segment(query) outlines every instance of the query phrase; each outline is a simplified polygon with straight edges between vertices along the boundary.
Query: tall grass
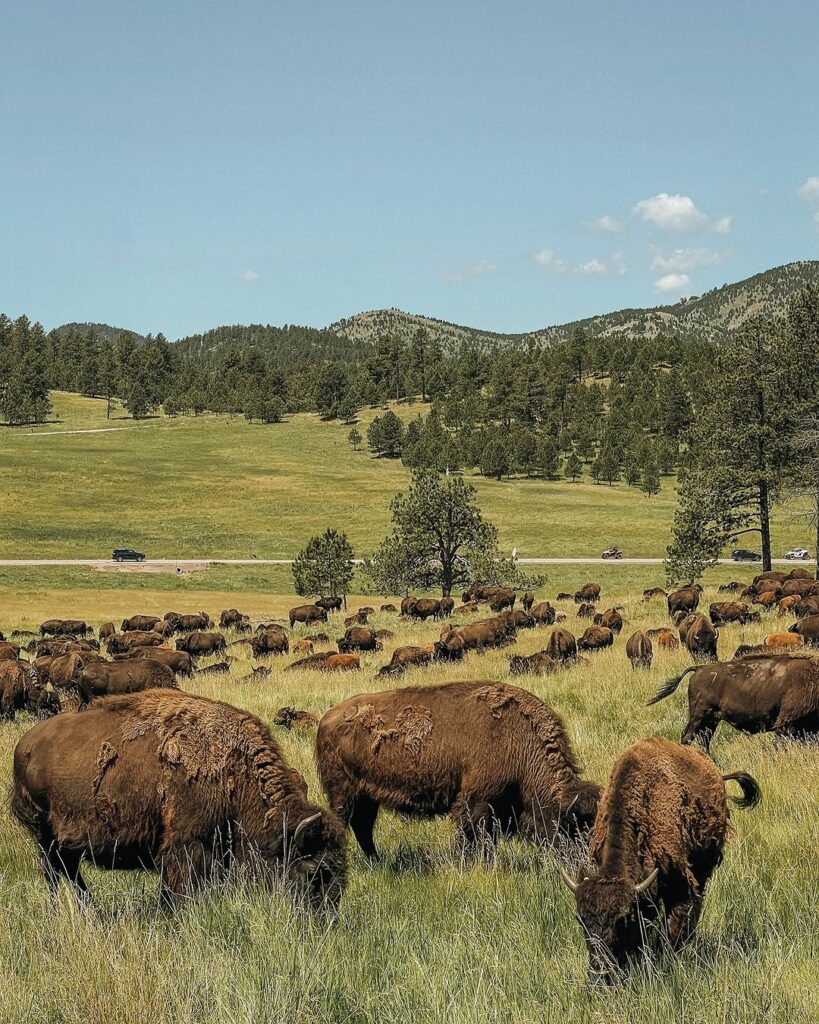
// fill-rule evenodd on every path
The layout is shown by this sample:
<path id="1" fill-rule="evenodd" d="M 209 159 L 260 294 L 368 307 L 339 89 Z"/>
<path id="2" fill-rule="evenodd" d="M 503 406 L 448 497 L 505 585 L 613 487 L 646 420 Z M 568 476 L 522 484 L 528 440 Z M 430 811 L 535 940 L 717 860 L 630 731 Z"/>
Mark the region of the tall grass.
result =
<path id="1" fill-rule="evenodd" d="M 375 835 L 384 859 L 374 868 L 350 845 L 351 875 L 335 925 L 294 913 L 282 894 L 249 885 L 211 889 L 174 915 L 159 910 L 157 878 L 139 873 L 85 871 L 96 904 L 92 913 L 79 910 L 66 890 L 52 909 L 28 839 L 4 811 L 0 816 L 0 1020 L 9 1021 L 248 1024 L 259 1022 L 360 1022 L 366 1024 L 525 1022 L 571 1024 L 813 1022 L 819 1019 L 819 911 L 816 898 L 819 887 L 819 748 L 739 735 L 722 725 L 711 750 L 723 771 L 751 771 L 762 787 L 763 803 L 755 811 L 734 813 L 735 836 L 709 888 L 696 940 L 678 956 L 657 952 L 621 986 L 601 991 L 587 986 L 585 951 L 570 895 L 561 882 L 551 853 L 516 840 L 504 840 L 493 863 L 463 864 L 454 851 L 449 821 L 407 822 L 386 812 L 380 816 Z M 565 717 L 586 775 L 604 781 L 615 756 L 627 745 L 651 733 L 678 739 L 685 718 L 684 690 L 651 709 L 644 703 L 663 681 L 689 664 L 686 654 L 657 652 L 652 670 L 633 673 L 624 655 L 625 637 L 635 628 L 665 623 L 663 602 L 643 604 L 632 590 L 601 602 L 624 604 L 627 623 L 614 648 L 558 675 L 515 680 L 553 705 Z M 439 626 L 398 624 L 394 616 L 378 615 L 374 623 L 398 634 L 382 653 L 362 656 L 362 673 L 329 677 L 316 672 L 282 672 L 292 658 L 266 659 L 273 672 L 266 682 L 240 682 L 251 664 L 246 647 L 234 647 L 230 673 L 196 680 L 187 688 L 246 708 L 269 722 L 280 705 L 290 704 L 320 713 L 351 694 L 390 686 L 372 678 L 398 643 L 429 642 Z M 418 669 L 393 685 L 422 684 L 457 679 L 506 679 L 509 650 L 468 657 L 462 665 Z M 282 732 L 278 737 L 287 760 L 305 773 L 313 797 L 319 797 L 311 734 Z M 776 620 L 758 626 L 722 628 L 720 649 L 729 656 L 738 642 L 758 642 Z M 0 763 L 8 777 L 11 750 L 30 723 L 23 717 L 0 726 Z M 543 647 L 549 630 L 522 632 L 515 650 L 528 653 Z M 92 617 L 98 622 L 111 616 L 102 597 Z M 579 632 L 572 605 L 566 625 Z M 341 633 L 338 617 L 329 625 L 330 636 Z M 131 611 L 144 610 L 133 593 Z"/>

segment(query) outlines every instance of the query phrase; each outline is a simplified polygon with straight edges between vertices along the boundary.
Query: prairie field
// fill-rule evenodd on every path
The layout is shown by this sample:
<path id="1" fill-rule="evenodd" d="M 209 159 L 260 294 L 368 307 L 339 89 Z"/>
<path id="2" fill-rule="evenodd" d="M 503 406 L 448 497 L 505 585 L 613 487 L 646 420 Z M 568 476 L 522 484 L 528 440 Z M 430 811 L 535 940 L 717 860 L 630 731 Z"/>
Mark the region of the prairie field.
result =
<path id="1" fill-rule="evenodd" d="M 160 909 L 155 875 L 85 870 L 95 909 L 81 912 L 63 885 L 56 909 L 50 904 L 29 839 L 4 809 L 0 814 L 0 958 L 0 1021 L 72 1024 L 189 1024 L 470 1022 L 645 1024 L 805 1024 L 819 1020 L 818 945 L 819 747 L 743 735 L 721 725 L 711 751 L 722 772 L 746 770 L 758 780 L 764 798 L 758 809 L 733 812 L 735 834 L 707 891 L 701 927 L 692 943 L 677 956 L 659 950 L 620 985 L 605 989 L 588 986 L 585 946 L 552 852 L 512 838 L 501 842 L 495 860 L 475 865 L 456 856 L 450 821 L 412 822 L 381 812 L 375 838 L 383 859 L 371 867 L 350 842 L 348 883 L 335 924 L 294 912 L 282 894 L 252 885 L 213 888 L 173 915 Z M 598 608 L 621 605 L 626 623 L 613 648 L 557 675 L 515 678 L 564 716 L 585 776 L 604 782 L 617 753 L 645 735 L 678 739 L 686 717 L 685 687 L 654 708 L 644 704 L 661 684 L 690 663 L 687 653 L 656 651 L 651 670 L 633 672 L 625 656 L 625 638 L 635 629 L 668 624 L 664 601 L 642 602 L 641 588 L 662 582 L 660 568 L 568 568 L 539 591 L 545 597 L 594 577 L 605 587 Z M 258 570 L 255 577 L 215 569 L 180 579 L 121 577 L 92 586 L 99 573 L 7 574 L 0 582 L 0 629 L 30 628 L 48 615 L 77 614 L 98 624 L 123 614 L 239 607 L 256 618 L 281 617 L 299 600 L 287 595 L 287 580 Z M 371 621 L 396 633 L 383 652 L 364 654 L 360 673 L 283 672 L 293 656 L 263 659 L 273 673 L 261 682 L 240 681 L 252 665 L 247 647 L 232 647 L 230 672 L 182 682 L 183 688 L 246 708 L 269 724 L 282 704 L 320 714 L 339 701 L 360 692 L 461 679 L 508 680 L 508 656 L 543 649 L 551 629 L 521 631 L 513 648 L 467 657 L 463 663 L 415 669 L 396 681 L 373 679 L 396 645 L 432 642 L 440 624 L 408 624 L 384 612 Z M 273 730 L 287 760 L 305 774 L 313 798 L 322 800 L 314 764 L 313 734 Z M 719 654 L 728 658 L 740 642 L 757 643 L 783 621 L 768 613 L 761 625 L 722 627 Z M 12 748 L 32 722 L 25 714 L 0 725 L 0 764 L 6 791 Z M 720 567 L 703 601 L 715 600 L 712 587 L 728 578 L 747 579 L 754 570 Z M 569 630 L 582 631 L 573 604 L 561 604 Z M 331 639 L 344 632 L 339 615 L 325 627 Z M 362 595 L 350 599 L 350 609 L 380 600 Z"/>
<path id="2" fill-rule="evenodd" d="M 55 391 L 52 395 L 55 421 L 41 427 L 0 429 L 0 464 L 3 468 L 3 487 L 0 493 L 0 558 L 108 558 L 113 547 L 133 547 L 155 558 L 291 558 L 312 535 L 332 526 L 347 532 L 358 556 L 371 555 L 388 531 L 390 498 L 408 483 L 408 471 L 397 461 L 371 458 L 365 448 L 355 453 L 346 438 L 351 426 L 305 414 L 288 417 L 284 423 L 261 426 L 225 416 L 159 417 L 135 422 L 117 408 L 107 421 L 103 401 Z M 497 481 L 467 472 L 485 516 L 498 527 L 502 552 L 516 547 L 521 557 L 596 556 L 612 543 L 634 557 L 664 557 L 676 499 L 674 477 L 663 477 L 661 492 L 650 498 L 623 483 L 595 485 L 587 475 L 577 483 L 516 478 Z M 779 556 L 789 547 L 807 542 L 790 509 L 782 507 L 774 520 L 774 549 Z M 425 405 L 395 405 L 396 412 L 406 420 L 426 411 Z M 366 410 L 357 426 L 361 434 L 378 410 Z"/>

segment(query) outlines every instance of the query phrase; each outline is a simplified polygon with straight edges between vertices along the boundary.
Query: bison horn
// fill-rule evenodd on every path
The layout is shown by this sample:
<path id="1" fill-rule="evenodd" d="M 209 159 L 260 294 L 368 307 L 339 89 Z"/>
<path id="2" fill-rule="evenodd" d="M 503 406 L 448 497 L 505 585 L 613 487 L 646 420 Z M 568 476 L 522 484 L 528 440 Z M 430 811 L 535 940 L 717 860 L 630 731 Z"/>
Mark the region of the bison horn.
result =
<path id="1" fill-rule="evenodd" d="M 564 867 L 560 864 L 559 871 L 562 879 L 572 893 L 576 893 L 578 886 L 577 882 L 570 876 Z"/>
<path id="2" fill-rule="evenodd" d="M 293 843 L 297 845 L 301 834 L 313 823 L 321 818 L 321 811 L 302 820 L 296 828 L 293 837 Z"/>
<path id="3" fill-rule="evenodd" d="M 643 881 L 635 886 L 635 892 L 638 896 L 648 889 L 655 881 L 659 873 L 659 869 L 655 868 Z"/>

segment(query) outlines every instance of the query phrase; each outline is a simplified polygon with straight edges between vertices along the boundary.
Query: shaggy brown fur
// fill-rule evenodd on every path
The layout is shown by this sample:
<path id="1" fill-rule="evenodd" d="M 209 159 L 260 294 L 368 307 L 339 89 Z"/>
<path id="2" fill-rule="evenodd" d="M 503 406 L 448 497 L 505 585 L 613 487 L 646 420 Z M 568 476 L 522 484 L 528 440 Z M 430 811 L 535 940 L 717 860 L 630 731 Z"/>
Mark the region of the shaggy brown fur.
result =
<path id="1" fill-rule="evenodd" d="M 368 613 L 367 613 L 360 610 L 352 615 L 345 618 L 344 621 L 345 628 L 355 625 L 367 625 L 368 621 Z"/>
<path id="2" fill-rule="evenodd" d="M 785 617 L 791 615 L 795 606 L 800 603 L 801 598 L 797 595 L 792 595 L 780 599 L 777 606 L 779 617 Z"/>
<path id="3" fill-rule="evenodd" d="M 129 651 L 127 655 L 116 656 L 115 660 L 126 659 L 139 659 L 156 661 L 170 668 L 177 675 L 190 677 L 193 673 L 193 660 L 187 652 L 176 650 L 172 650 L 162 647 L 138 647 Z"/>
<path id="4" fill-rule="evenodd" d="M 667 599 L 667 604 L 669 615 L 673 617 L 678 612 L 682 611 L 686 613 L 694 612 L 698 607 L 702 590 L 698 585 L 693 585 L 681 588 L 668 594 Z"/>
<path id="5" fill-rule="evenodd" d="M 598 583 L 589 582 L 580 587 L 574 595 L 574 601 L 579 604 L 584 603 L 593 603 L 600 599 L 601 593 L 601 587 Z"/>
<path id="6" fill-rule="evenodd" d="M 13 661 L 19 658 L 20 649 L 18 645 L 5 641 L 0 643 L 0 661 Z"/>
<path id="7" fill-rule="evenodd" d="M 190 896 L 199 884 L 221 876 L 233 863 L 256 870 L 279 866 L 288 880 L 316 906 L 338 904 L 345 875 L 344 830 L 335 815 L 305 800 L 303 779 L 286 765 L 268 728 L 250 713 L 204 698 L 161 689 L 107 699 L 80 715 L 61 715 L 34 727 L 20 740 L 15 751 L 12 812 L 34 838 L 40 850 L 43 873 L 53 895 L 61 876 L 69 881 L 80 898 L 87 892 L 79 867 L 86 856 L 98 867 L 161 869 L 163 898 L 172 903 Z"/>
<path id="8" fill-rule="evenodd" d="M 343 600 L 341 597 L 337 596 L 320 597 L 314 602 L 316 606 L 322 608 L 329 613 L 331 612 L 338 611 L 342 608 Z"/>
<path id="9" fill-rule="evenodd" d="M 600 786 L 582 780 L 562 721 L 553 710 L 526 690 L 491 682 L 459 682 L 427 687 L 412 687 L 356 696 L 329 710 L 320 721 L 316 744 L 319 776 L 330 801 L 368 856 L 377 856 L 372 833 L 379 807 L 422 818 L 448 814 L 457 826 L 460 842 L 470 849 L 509 831 L 550 836 L 561 825 L 573 832 L 588 825 L 596 810 Z"/>
<path id="10" fill-rule="evenodd" d="M 496 592 L 489 600 L 489 607 L 491 611 L 497 613 L 506 609 L 513 610 L 516 599 L 516 595 L 513 589 L 507 588 L 499 588 Z"/>
<path id="11" fill-rule="evenodd" d="M 577 614 L 577 618 L 582 618 L 593 619 L 596 613 L 595 605 L 588 603 L 583 603 L 578 607 Z"/>
<path id="12" fill-rule="evenodd" d="M 258 658 L 270 654 L 284 654 L 289 652 L 289 640 L 287 635 L 281 627 L 271 626 L 261 631 L 257 631 L 248 641 L 254 657 Z"/>
<path id="13" fill-rule="evenodd" d="M 54 636 L 61 635 L 80 636 L 84 637 L 89 632 L 94 632 L 83 620 L 57 619 L 51 619 L 43 622 L 40 627 L 40 636 L 50 635 Z"/>
<path id="14" fill-rule="evenodd" d="M 305 639 L 300 639 L 293 644 L 292 651 L 293 654 L 301 655 L 314 654 L 314 647 L 312 641 Z"/>
<path id="15" fill-rule="evenodd" d="M 394 604 L 390 603 L 385 603 L 380 606 L 380 611 L 383 613 L 394 613 L 398 610 Z"/>
<path id="16" fill-rule="evenodd" d="M 344 654 L 356 651 L 373 651 L 382 649 L 382 644 L 373 630 L 368 627 L 352 626 L 347 629 L 343 638 L 338 639 L 337 646 L 340 653 Z"/>
<path id="17" fill-rule="evenodd" d="M 819 733 L 819 663 L 809 657 L 789 654 L 752 653 L 729 662 L 720 662 L 707 666 L 687 668 L 681 675 L 669 681 L 648 703 L 654 704 L 675 692 L 684 677 L 692 672 L 688 690 L 689 718 L 680 741 L 684 743 L 700 742 L 707 751 L 719 722 L 724 721 L 736 728 L 749 733 L 772 732 L 778 735 L 803 735 Z"/>
<path id="18" fill-rule="evenodd" d="M 819 591 L 819 584 L 809 579 L 790 579 L 783 584 L 782 591 L 782 596 L 788 596 L 797 595 L 801 597 L 816 595 Z"/>
<path id="19" fill-rule="evenodd" d="M 123 633 L 116 634 L 107 640 L 107 651 L 113 655 L 127 652 L 137 646 L 158 646 L 162 644 L 164 639 L 160 634 L 154 631 L 131 631 Z"/>
<path id="20" fill-rule="evenodd" d="M 305 668 L 323 671 L 352 671 L 360 669 L 360 659 L 358 655 L 348 654 L 336 654 L 332 652 L 319 652 L 295 661 L 286 667 L 284 671 L 291 671 Z"/>
<path id="21" fill-rule="evenodd" d="M 529 613 L 537 625 L 550 625 L 554 624 L 556 616 L 556 611 L 548 600 L 536 604 L 531 608 Z"/>
<path id="22" fill-rule="evenodd" d="M 572 885 L 589 955 L 590 976 L 609 979 L 643 949 L 645 933 L 639 921 L 661 915 L 663 929 L 672 948 L 677 949 L 691 937 L 699 920 L 706 884 L 720 862 L 730 823 L 724 782 L 737 780 L 744 796 L 732 802 L 747 809 L 759 802 L 759 787 L 751 777 L 743 772 L 722 776 L 712 761 L 701 753 L 658 737 L 639 741 L 623 753 L 615 762 L 590 835 L 590 855 L 595 868 L 593 874 Z"/>
<path id="23" fill-rule="evenodd" d="M 289 731 L 294 729 L 299 730 L 317 728 L 319 720 L 316 715 L 308 711 L 302 710 L 298 710 L 290 706 L 286 706 L 279 709 L 273 721 L 273 724 Z"/>
<path id="24" fill-rule="evenodd" d="M 648 601 L 658 597 L 667 598 L 667 591 L 660 587 L 654 587 L 643 590 L 643 601 Z"/>
<path id="25" fill-rule="evenodd" d="M 99 640 L 102 641 L 106 641 L 116 634 L 117 631 L 114 623 L 109 621 L 101 625 L 98 632 Z"/>
<path id="26" fill-rule="evenodd" d="M 123 619 L 121 624 L 120 631 L 124 633 L 132 631 L 152 631 L 156 625 L 162 621 L 158 616 L 144 615 L 136 615 Z"/>
<path id="27" fill-rule="evenodd" d="M 556 661 L 544 651 L 527 656 L 515 656 L 510 659 L 509 666 L 510 675 L 516 676 L 521 675 L 544 675 L 557 671 L 563 667 L 562 663 Z"/>
<path id="28" fill-rule="evenodd" d="M 412 619 L 422 621 L 430 618 L 437 620 L 441 614 L 441 602 L 437 599 L 421 598 L 413 601 L 406 614 Z"/>
<path id="29" fill-rule="evenodd" d="M 797 622 L 791 625 L 789 631 L 802 636 L 806 645 L 814 647 L 819 647 L 819 613 L 802 618 Z"/>
<path id="30" fill-rule="evenodd" d="M 680 642 L 672 630 L 667 627 L 651 628 L 646 631 L 649 638 L 656 638 L 658 646 L 668 650 L 675 650 L 679 648 Z"/>
<path id="31" fill-rule="evenodd" d="M 232 629 L 239 632 L 248 632 L 251 628 L 250 617 L 235 608 L 222 610 L 220 614 L 219 623 L 220 628 L 225 629 Z"/>
<path id="32" fill-rule="evenodd" d="M 631 663 L 633 669 L 637 669 L 641 668 L 650 669 L 653 658 L 653 647 L 650 639 L 643 631 L 637 631 L 630 636 L 626 643 L 626 653 Z"/>
<path id="33" fill-rule="evenodd" d="M 510 610 L 500 613 L 500 617 L 509 625 L 516 629 L 527 629 L 536 627 L 536 622 L 534 618 L 521 609 L 516 610 Z"/>
<path id="34" fill-rule="evenodd" d="M 801 598 L 793 607 L 793 611 L 797 618 L 802 618 L 810 616 L 819 615 L 819 597 L 815 596 Z"/>
<path id="35" fill-rule="evenodd" d="M 117 662 L 106 662 L 84 663 L 79 658 L 73 679 L 79 694 L 81 707 L 98 698 L 115 694 L 128 694 L 156 687 L 177 688 L 173 670 L 157 661 L 133 659 Z"/>
<path id="36" fill-rule="evenodd" d="M 535 595 L 529 591 L 525 591 L 521 599 L 521 604 L 525 612 L 529 613 L 535 602 Z"/>
<path id="37" fill-rule="evenodd" d="M 738 601 L 712 602 L 709 607 L 709 616 L 713 625 L 718 626 L 724 623 L 736 622 L 743 624 L 760 621 L 760 612 L 753 612 L 745 603 Z"/>
<path id="38" fill-rule="evenodd" d="M 690 614 L 680 623 L 679 632 L 681 641 L 695 659 L 716 661 L 717 657 L 717 642 L 719 633 L 705 616 L 700 614 Z"/>
<path id="39" fill-rule="evenodd" d="M 594 620 L 594 624 L 610 629 L 616 635 L 620 633 L 623 627 L 623 619 L 619 609 L 613 608 L 605 611 L 599 616 L 595 616 Z"/>
<path id="40" fill-rule="evenodd" d="M 209 655 L 225 651 L 227 645 L 223 634 L 216 632 L 207 632 L 198 630 L 176 640 L 176 649 L 187 653 L 194 657 Z"/>
<path id="41" fill-rule="evenodd" d="M 570 631 L 557 627 L 552 633 L 546 646 L 545 653 L 554 660 L 560 662 L 567 662 L 576 660 L 578 648 L 576 638 Z"/>

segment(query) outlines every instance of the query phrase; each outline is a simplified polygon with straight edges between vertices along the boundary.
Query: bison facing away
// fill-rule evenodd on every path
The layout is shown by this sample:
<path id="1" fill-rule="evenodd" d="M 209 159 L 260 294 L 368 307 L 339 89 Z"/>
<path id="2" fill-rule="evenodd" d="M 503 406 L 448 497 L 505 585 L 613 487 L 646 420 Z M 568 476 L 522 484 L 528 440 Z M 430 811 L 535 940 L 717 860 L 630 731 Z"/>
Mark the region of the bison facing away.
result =
<path id="1" fill-rule="evenodd" d="M 344 833 L 336 816 L 306 800 L 305 780 L 286 765 L 267 727 L 254 716 L 223 703 L 172 691 L 157 690 L 110 698 L 79 715 L 62 715 L 34 727 L 18 742 L 14 755 L 12 813 L 37 842 L 44 876 L 53 895 L 61 878 L 67 879 L 81 900 L 87 891 L 79 868 L 86 857 L 98 867 L 160 870 L 163 900 L 173 904 L 191 895 L 200 884 L 221 878 L 233 865 L 256 871 L 274 868 L 315 908 L 338 904 L 345 875 Z"/>
<path id="2" fill-rule="evenodd" d="M 724 721 L 738 729 L 752 734 L 770 731 L 780 735 L 803 735 L 819 733 L 819 664 L 811 658 L 797 655 L 760 653 L 748 655 L 729 662 L 718 662 L 709 666 L 689 667 L 677 677 L 666 683 L 648 703 L 653 705 L 674 693 L 686 675 L 691 674 L 688 690 L 689 718 L 680 740 L 685 744 L 699 741 L 707 751 L 719 722 Z"/>
<path id="3" fill-rule="evenodd" d="M 653 647 L 650 639 L 643 631 L 637 631 L 628 638 L 626 645 L 626 653 L 634 669 L 644 668 L 650 669 L 653 657 Z"/>
<path id="4" fill-rule="evenodd" d="M 671 948 L 679 948 L 695 932 L 707 883 L 720 861 L 730 822 L 724 783 L 734 779 L 742 788 L 743 798 L 731 798 L 738 807 L 752 808 L 760 801 L 759 787 L 752 777 L 741 772 L 723 776 L 706 755 L 658 737 L 640 741 L 622 753 L 615 763 L 590 835 L 590 853 L 595 871 L 577 883 L 563 869 L 561 874 L 574 895 L 588 950 L 590 977 L 610 981 L 644 949 L 647 934 L 642 922 L 660 917 Z"/>
<path id="5" fill-rule="evenodd" d="M 317 761 L 320 778 L 331 805 L 353 832 L 365 855 L 377 857 L 372 833 L 380 806 L 422 819 L 448 814 L 457 827 L 460 844 L 472 851 L 506 832 L 551 836 L 561 826 L 573 833 L 588 826 L 596 811 L 600 786 L 582 779 L 562 721 L 553 710 L 529 692 L 510 685 L 488 682 L 458 682 L 428 687 L 413 687 L 355 696 L 327 711 L 320 721 L 317 739 Z"/>

